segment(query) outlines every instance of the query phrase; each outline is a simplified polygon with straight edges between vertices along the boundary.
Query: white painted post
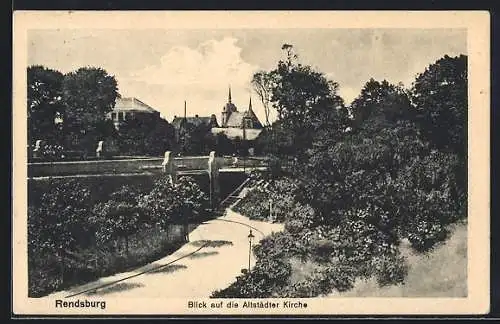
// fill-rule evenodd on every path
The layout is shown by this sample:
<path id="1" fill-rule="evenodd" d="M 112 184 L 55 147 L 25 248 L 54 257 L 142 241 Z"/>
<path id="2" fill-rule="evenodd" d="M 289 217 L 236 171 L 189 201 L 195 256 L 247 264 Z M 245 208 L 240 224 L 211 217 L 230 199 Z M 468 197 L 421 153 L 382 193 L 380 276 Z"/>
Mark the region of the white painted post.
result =
<path id="1" fill-rule="evenodd" d="M 102 140 L 98 142 L 98 145 L 96 151 L 96 155 L 99 159 L 101 157 L 104 152 L 103 151 L 103 146 L 104 140 L 103 142 Z"/>
<path id="2" fill-rule="evenodd" d="M 41 154 L 40 152 L 44 143 L 44 141 L 42 140 L 36 140 L 35 144 L 35 148 L 33 150 L 33 157 L 37 158 L 41 156 Z"/>
<path id="3" fill-rule="evenodd" d="M 172 156 L 171 151 L 166 151 L 164 155 L 164 159 L 162 163 L 162 166 L 163 172 L 169 175 L 172 182 L 173 183 L 175 183 L 177 179 L 176 174 L 175 166 L 173 161 L 173 157 Z"/>

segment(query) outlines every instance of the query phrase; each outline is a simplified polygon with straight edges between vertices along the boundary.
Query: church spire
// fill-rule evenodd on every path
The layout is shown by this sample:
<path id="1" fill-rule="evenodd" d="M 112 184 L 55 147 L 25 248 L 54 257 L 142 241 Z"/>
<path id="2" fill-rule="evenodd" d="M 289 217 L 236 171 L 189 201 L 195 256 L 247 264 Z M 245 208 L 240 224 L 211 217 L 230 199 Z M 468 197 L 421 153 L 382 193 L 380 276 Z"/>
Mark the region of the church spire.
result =
<path id="1" fill-rule="evenodd" d="M 249 106 L 248 109 L 250 113 L 252 110 L 252 104 L 251 97 L 250 95 L 249 102 Z"/>
<path id="2" fill-rule="evenodd" d="M 228 102 L 229 103 L 231 103 L 231 87 L 229 84 Z"/>

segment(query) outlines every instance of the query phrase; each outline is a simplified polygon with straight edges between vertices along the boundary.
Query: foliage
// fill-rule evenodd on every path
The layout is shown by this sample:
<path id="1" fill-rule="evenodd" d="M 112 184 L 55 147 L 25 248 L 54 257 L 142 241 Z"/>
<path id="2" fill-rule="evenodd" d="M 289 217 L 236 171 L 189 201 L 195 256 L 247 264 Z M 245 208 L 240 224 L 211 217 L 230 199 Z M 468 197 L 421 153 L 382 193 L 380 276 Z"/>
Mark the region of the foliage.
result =
<path id="1" fill-rule="evenodd" d="M 272 93 L 272 89 L 274 81 L 273 79 L 276 74 L 270 73 L 265 72 L 267 71 L 258 71 L 253 75 L 251 83 L 252 83 L 254 89 L 260 98 L 264 108 L 265 118 L 265 125 L 270 126 L 269 118 L 270 114 L 270 105 Z"/>
<path id="2" fill-rule="evenodd" d="M 375 128 L 376 132 L 378 124 L 386 122 L 393 123 L 399 120 L 403 120 L 411 118 L 411 108 L 410 99 L 406 91 L 402 85 L 395 85 L 391 84 L 385 80 L 381 82 L 377 81 L 372 78 L 363 87 L 360 95 L 350 104 L 350 110 L 353 117 L 353 127 L 362 127 L 366 133 L 368 128 Z M 363 122 L 370 118 L 369 122 L 365 123 Z"/>
<path id="3" fill-rule="evenodd" d="M 60 145 L 44 144 L 40 149 L 40 156 L 43 160 L 50 161 L 59 160 L 64 154 L 64 148 Z"/>
<path id="4" fill-rule="evenodd" d="M 29 293 L 30 297 L 39 297 L 52 291 L 87 282 L 128 269 L 132 266 L 140 266 L 158 259 L 176 250 L 185 240 L 185 235 L 172 235 L 151 223 L 155 216 L 162 220 L 161 214 L 152 215 L 138 202 L 144 202 L 143 196 L 160 197 L 159 192 L 168 187 L 159 180 L 152 189 L 147 185 L 143 186 L 147 179 L 139 178 L 141 182 L 129 187 L 130 179 L 118 184 L 125 184 L 117 189 L 117 185 L 102 184 L 102 179 L 97 183 L 79 180 L 59 180 L 37 181 L 35 187 L 31 182 L 28 209 L 28 251 Z M 206 199 L 196 183 L 187 178 L 181 178 L 171 191 L 167 191 L 164 196 L 177 200 L 176 211 L 187 209 L 194 212 L 183 219 L 179 213 L 166 214 L 165 220 L 171 220 L 171 225 L 186 220 L 196 223 L 203 214 Z M 125 240 L 127 254 L 123 254 L 115 248 Z M 156 205 L 155 201 L 151 200 L 148 207 Z M 159 206 L 164 207 L 160 199 Z M 165 229 L 170 224 L 165 222 Z"/>
<path id="5" fill-rule="evenodd" d="M 47 191 L 41 195 L 40 204 L 34 208 L 28 208 L 28 244 L 33 251 L 61 251 L 67 249 L 74 249 L 79 246 L 85 246 L 88 241 L 89 232 L 91 231 L 87 218 L 89 214 L 89 204 L 90 191 L 75 180 L 67 182 L 53 180 L 48 184 Z"/>
<path id="6" fill-rule="evenodd" d="M 266 238 L 253 248 L 257 258 L 257 263 L 251 272 L 246 272 L 236 278 L 236 281 L 227 288 L 215 292 L 210 296 L 213 298 L 267 298 L 274 297 L 273 292 L 282 287 L 288 282 L 290 276 L 291 270 L 290 264 L 285 260 L 283 252 L 277 249 L 273 248 L 273 243 L 269 240 L 273 240 L 273 236 Z"/>
<path id="7" fill-rule="evenodd" d="M 69 73 L 64 76 L 62 87 L 62 97 L 65 107 L 63 121 L 65 132 L 78 140 L 85 139 L 87 143 L 82 145 L 88 150 L 96 149 L 89 145 L 95 145 L 97 138 L 101 135 L 99 131 L 99 127 L 105 119 L 106 114 L 112 110 L 114 106 L 116 98 L 119 96 L 117 88 L 117 81 L 102 68 L 85 67 Z"/>
<path id="8" fill-rule="evenodd" d="M 417 119 L 423 135 L 433 146 L 439 149 L 448 149 L 464 157 L 467 151 L 467 128 L 468 94 L 467 65 L 467 56 L 463 55 L 452 57 L 446 55 L 429 66 L 424 72 L 418 75 L 411 90 L 412 100 L 417 115 Z"/>
<path id="9" fill-rule="evenodd" d="M 270 100 L 273 107 L 278 112 L 279 125 L 273 125 L 273 129 L 278 126 L 277 131 L 271 132 L 268 141 L 277 146 L 278 151 L 288 151 L 293 148 L 291 153 L 300 158 L 302 152 L 311 146 L 311 136 L 319 130 L 326 129 L 340 133 L 344 130 L 348 122 L 347 110 L 341 97 L 337 95 L 338 84 L 327 79 L 322 73 L 315 70 L 311 67 L 297 62 L 298 57 L 293 51 L 293 46 L 285 43 L 282 48 L 287 54 L 286 60 L 280 60 L 276 68 L 266 73 L 260 72 L 253 77 L 259 82 L 265 80 L 266 91 L 271 93 Z"/>
<path id="10" fill-rule="evenodd" d="M 113 193 L 108 201 L 98 203 L 93 207 L 91 223 L 95 225 L 97 242 L 106 243 L 116 238 L 124 238 L 126 242 L 126 250 L 128 254 L 128 238 L 139 230 L 142 218 L 141 215 L 142 211 L 137 204 L 137 193 L 133 192 L 129 186 L 124 186 L 117 191 Z"/>
<path id="11" fill-rule="evenodd" d="M 195 124 L 188 122 L 181 127 L 179 138 L 179 150 L 185 155 L 202 155 L 207 154 L 211 151 L 215 149 L 218 140 L 225 140 L 218 135 L 214 136 L 211 132 L 211 126 L 205 123 Z"/>
<path id="12" fill-rule="evenodd" d="M 120 127 L 118 132 L 120 140 L 120 151 L 126 154 L 135 155 L 149 155 L 156 156 L 164 154 L 165 151 L 172 149 L 174 145 L 173 141 L 174 135 L 174 130 L 171 124 L 162 119 L 154 118 L 148 114 L 144 114 L 142 115 L 137 115 L 131 119 L 126 119 Z"/>
<path id="13" fill-rule="evenodd" d="M 218 133 L 214 136 L 215 146 L 216 152 L 220 155 L 231 155 L 235 153 L 236 152 L 235 147 L 233 141 L 230 140 L 225 133 Z"/>
<path id="14" fill-rule="evenodd" d="M 283 222 L 288 213 L 294 208 L 294 195 L 298 187 L 296 183 L 290 179 L 284 178 L 275 181 L 269 182 L 265 188 L 261 186 L 257 186 L 251 189 L 248 193 L 234 208 L 236 212 L 243 214 L 251 219 L 268 220 Z M 272 214 L 271 216 L 270 209 L 272 206 Z"/>
<path id="15" fill-rule="evenodd" d="M 62 97 L 62 90 L 63 74 L 57 71 L 43 67 L 35 64 L 35 66 L 29 66 L 27 70 L 27 80 L 28 134 L 28 144 L 38 139 L 53 140 L 56 138 L 57 130 L 55 119 L 61 115 L 63 111 Z"/>
<path id="16" fill-rule="evenodd" d="M 399 250 L 400 241 L 407 239 L 416 252 L 426 253 L 447 238 L 450 225 L 466 216 L 467 199 L 464 150 L 466 139 L 466 110 L 467 104 L 466 57 L 452 59 L 446 56 L 417 77 L 411 93 L 400 85 L 393 85 L 385 81 L 369 80 L 350 107 L 354 120 L 346 124 L 340 114 L 327 116 L 334 100 L 335 86 L 327 82 L 320 73 L 296 63 L 292 45 L 286 45 L 287 61 L 280 61 L 274 75 L 271 99 L 281 118 L 271 130 L 266 130 L 258 141 L 282 165 L 286 165 L 294 187 L 275 185 L 281 181 L 268 180 L 267 185 L 253 190 L 241 201 L 238 211 L 252 218 L 266 218 L 269 197 L 273 196 L 284 205 L 276 209 L 278 219 L 284 223 L 284 231 L 266 238 L 255 252 L 258 259 L 255 271 L 242 276 L 226 290 L 217 292 L 217 296 L 247 297 L 252 296 L 309 297 L 327 294 L 333 289 L 343 291 L 351 289 L 356 279 L 374 277 L 380 286 L 403 283 L 408 272 L 408 265 Z M 278 261 L 284 269 L 291 258 L 316 264 L 316 268 L 298 281 L 293 281 L 289 272 L 282 277 L 279 286 L 273 283 Z M 307 141 L 299 139 L 297 129 L 306 130 Z M 348 125 L 352 126 L 348 131 L 340 125 Z M 309 101 L 314 96 L 318 101 Z"/>
<path id="17" fill-rule="evenodd" d="M 188 231 L 187 226 L 189 222 L 194 222 L 205 217 L 205 210 L 207 206 L 208 200 L 205 194 L 194 180 L 188 177 L 182 177 L 174 184 L 169 177 L 161 176 L 154 182 L 152 190 L 141 198 L 138 205 L 144 210 L 151 224 L 155 224 L 166 231 L 171 224 L 180 224 L 184 225 L 184 234 L 187 239 Z"/>

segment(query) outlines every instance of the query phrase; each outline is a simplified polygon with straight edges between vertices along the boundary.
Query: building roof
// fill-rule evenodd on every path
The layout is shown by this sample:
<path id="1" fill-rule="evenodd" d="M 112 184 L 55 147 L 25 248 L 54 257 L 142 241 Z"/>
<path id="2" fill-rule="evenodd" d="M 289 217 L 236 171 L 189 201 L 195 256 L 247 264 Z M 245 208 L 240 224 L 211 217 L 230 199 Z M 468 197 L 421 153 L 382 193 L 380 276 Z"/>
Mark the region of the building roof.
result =
<path id="1" fill-rule="evenodd" d="M 198 126 L 202 124 L 209 125 L 213 122 L 215 123 L 215 126 L 218 126 L 216 121 L 215 116 L 203 117 L 196 116 L 194 117 L 174 117 L 172 124 L 176 129 L 180 128 L 184 120 L 185 119 L 187 123 L 192 124 L 195 126 Z"/>
<path id="2" fill-rule="evenodd" d="M 157 113 L 158 111 L 138 99 L 134 97 L 128 97 L 124 98 L 117 98 L 115 104 L 114 110 L 127 111 L 142 112 Z"/>
<path id="3" fill-rule="evenodd" d="M 227 127 L 238 127 L 238 128 L 242 127 L 243 123 L 244 113 L 238 112 L 239 111 L 235 111 L 231 113 L 228 118 L 225 125 Z"/>

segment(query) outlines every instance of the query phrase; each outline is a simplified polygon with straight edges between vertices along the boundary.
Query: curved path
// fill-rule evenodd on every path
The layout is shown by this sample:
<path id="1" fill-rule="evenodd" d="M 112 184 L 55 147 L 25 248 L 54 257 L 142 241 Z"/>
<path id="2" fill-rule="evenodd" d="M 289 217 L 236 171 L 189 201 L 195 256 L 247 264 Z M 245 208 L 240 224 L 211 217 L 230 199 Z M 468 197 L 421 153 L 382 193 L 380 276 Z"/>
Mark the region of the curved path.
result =
<path id="1" fill-rule="evenodd" d="M 75 296 L 95 296 L 163 298 L 209 297 L 213 291 L 225 288 L 233 282 L 236 276 L 241 275 L 241 269 L 248 268 L 248 260 L 249 244 L 248 240 L 249 228 L 253 228 L 252 232 L 255 237 L 254 242 L 256 243 L 265 236 L 282 230 L 283 225 L 251 220 L 228 209 L 226 215 L 206 222 L 200 225 L 190 233 L 190 241 L 172 254 L 133 271 L 117 274 L 68 290 L 54 293 L 43 298 L 61 298 Z M 251 264 L 255 262 L 252 255 Z"/>

